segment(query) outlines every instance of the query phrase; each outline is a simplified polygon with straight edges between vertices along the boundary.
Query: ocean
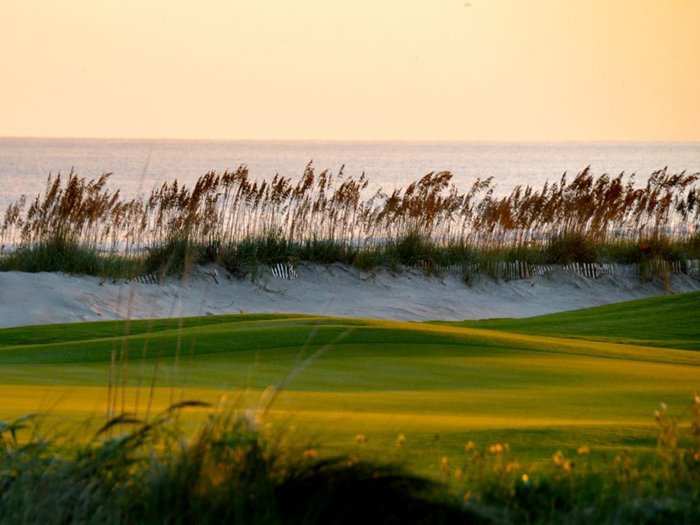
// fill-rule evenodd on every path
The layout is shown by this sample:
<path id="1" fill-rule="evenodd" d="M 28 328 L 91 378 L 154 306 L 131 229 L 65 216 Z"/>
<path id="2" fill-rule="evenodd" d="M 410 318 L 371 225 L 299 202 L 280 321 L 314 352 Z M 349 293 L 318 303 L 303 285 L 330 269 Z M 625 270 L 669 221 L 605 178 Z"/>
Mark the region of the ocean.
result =
<path id="1" fill-rule="evenodd" d="M 374 190 L 378 187 L 388 190 L 416 179 L 430 171 L 448 170 L 454 173 L 454 182 L 464 188 L 478 177 L 494 177 L 498 193 L 507 192 L 518 184 L 540 185 L 547 181 L 558 180 L 565 171 L 573 175 L 590 164 L 595 173 L 636 173 L 639 181 L 643 183 L 652 171 L 665 167 L 675 171 L 700 172 L 700 143 L 501 143 L 355 142 L 204 141 L 155 140 L 0 138 L 0 209 L 23 194 L 31 196 L 43 190 L 48 175 L 75 170 L 79 175 L 93 177 L 108 172 L 113 173 L 109 183 L 126 195 L 146 193 L 157 183 L 175 178 L 188 184 L 209 170 L 233 169 L 243 164 L 247 165 L 253 177 L 264 178 L 277 174 L 298 177 L 311 160 L 316 168 L 337 171 L 344 165 L 346 175 L 368 174 Z"/>

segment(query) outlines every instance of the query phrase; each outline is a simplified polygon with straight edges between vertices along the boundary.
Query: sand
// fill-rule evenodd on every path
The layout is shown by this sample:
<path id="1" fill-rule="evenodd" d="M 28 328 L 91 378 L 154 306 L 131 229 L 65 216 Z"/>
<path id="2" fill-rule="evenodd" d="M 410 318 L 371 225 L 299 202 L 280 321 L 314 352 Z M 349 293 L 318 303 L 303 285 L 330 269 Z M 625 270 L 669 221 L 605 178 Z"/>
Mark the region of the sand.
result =
<path id="1" fill-rule="evenodd" d="M 327 266 L 300 265 L 296 280 L 277 279 L 267 269 L 255 279 L 236 279 L 217 267 L 199 267 L 187 280 L 167 279 L 163 284 L 153 284 L 104 281 L 100 278 L 49 273 L 0 272 L 0 327 L 53 323 L 135 318 L 208 315 L 225 313 L 284 312 L 406 320 L 455 320 L 506 317 L 524 317 L 599 305 L 669 293 L 661 282 L 641 283 L 635 278 L 605 276 L 597 279 L 589 279 L 558 270 L 544 276 L 508 282 L 499 282 L 483 277 L 468 287 L 458 276 L 429 277 L 416 270 L 365 272 L 339 264 Z M 700 281 L 684 275 L 672 275 L 670 293 L 700 290 Z"/>

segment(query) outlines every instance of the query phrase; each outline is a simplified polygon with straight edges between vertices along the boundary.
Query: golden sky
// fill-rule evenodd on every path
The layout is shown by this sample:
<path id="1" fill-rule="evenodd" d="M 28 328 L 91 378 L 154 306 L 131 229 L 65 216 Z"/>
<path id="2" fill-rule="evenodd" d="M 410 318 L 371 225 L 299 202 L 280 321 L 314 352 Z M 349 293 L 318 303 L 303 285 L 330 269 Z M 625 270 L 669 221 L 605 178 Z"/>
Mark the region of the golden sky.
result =
<path id="1" fill-rule="evenodd" d="M 700 0 L 393 0 L 0 0 L 0 136 L 28 136 L 280 139 L 523 140 L 700 140 Z"/>

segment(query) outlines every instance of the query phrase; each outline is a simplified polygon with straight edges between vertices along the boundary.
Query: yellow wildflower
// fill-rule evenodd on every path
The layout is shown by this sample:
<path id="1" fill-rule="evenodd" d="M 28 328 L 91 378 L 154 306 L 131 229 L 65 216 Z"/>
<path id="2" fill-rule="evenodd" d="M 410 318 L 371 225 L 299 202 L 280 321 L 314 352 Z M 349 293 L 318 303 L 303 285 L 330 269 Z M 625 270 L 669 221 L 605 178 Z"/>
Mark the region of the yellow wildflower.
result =
<path id="1" fill-rule="evenodd" d="M 495 444 L 490 445 L 488 449 L 490 453 L 494 455 L 498 455 L 502 454 L 505 450 L 505 448 L 503 444 L 499 443 L 495 443 Z"/>
<path id="2" fill-rule="evenodd" d="M 308 449 L 304 451 L 303 456 L 306 459 L 314 459 L 318 458 L 318 451 L 315 449 Z"/>
<path id="3" fill-rule="evenodd" d="M 506 471 L 507 473 L 511 473 L 517 471 L 520 467 L 520 465 L 516 462 L 511 462 L 506 465 Z"/>
<path id="4" fill-rule="evenodd" d="M 448 458 L 445 456 L 441 458 L 440 467 L 441 471 L 445 474 L 449 474 L 450 468 L 449 462 Z"/>
<path id="5" fill-rule="evenodd" d="M 554 463 L 558 466 L 560 466 L 564 463 L 565 459 L 564 454 L 560 451 L 558 451 L 553 454 L 552 459 Z"/>

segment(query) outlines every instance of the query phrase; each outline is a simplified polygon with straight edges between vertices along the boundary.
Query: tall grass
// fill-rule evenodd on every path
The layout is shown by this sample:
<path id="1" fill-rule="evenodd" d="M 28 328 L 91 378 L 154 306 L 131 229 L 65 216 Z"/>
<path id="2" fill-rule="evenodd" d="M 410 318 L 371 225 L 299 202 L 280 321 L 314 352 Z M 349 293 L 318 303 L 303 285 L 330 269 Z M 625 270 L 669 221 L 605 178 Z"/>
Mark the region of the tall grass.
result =
<path id="1" fill-rule="evenodd" d="M 0 240 L 16 254 L 0 260 L 3 269 L 63 269 L 80 273 L 152 271 L 181 272 L 189 265 L 217 260 L 234 272 L 244 272 L 253 264 L 295 260 L 354 263 L 362 267 L 380 264 L 409 264 L 424 260 L 436 264 L 462 262 L 477 254 L 518 254 L 529 259 L 588 262 L 602 256 L 622 258 L 697 256 L 700 249 L 700 190 L 697 185 L 700 174 L 654 172 L 643 186 L 636 185 L 633 177 L 594 176 L 587 167 L 570 181 L 565 174 L 556 184 L 545 183 L 541 189 L 520 185 L 504 196 L 496 197 L 493 179 L 478 179 L 464 191 L 453 185 L 451 172 L 432 173 L 390 193 L 368 192 L 369 182 L 364 174 L 354 177 L 322 171 L 318 174 L 310 163 L 298 181 L 277 175 L 270 180 L 253 180 L 245 167 L 219 174 L 212 171 L 199 178 L 191 189 L 175 180 L 154 188 L 146 198 L 125 198 L 107 187 L 109 173 L 91 181 L 72 173 L 48 178 L 46 190 L 30 202 L 23 198 L 7 206 L 0 229 Z M 140 264 L 89 263 L 84 256 L 87 250 L 102 258 L 112 256 L 140 260 Z M 46 247 L 77 252 L 76 260 L 45 260 Z"/>
<path id="2" fill-rule="evenodd" d="M 658 431 L 657 451 L 650 457 L 621 452 L 612 455 L 607 462 L 590 460 L 591 454 L 605 453 L 583 445 L 573 452 L 556 451 L 548 465 L 522 465 L 504 442 L 479 446 L 469 440 L 460 456 L 439 460 L 440 481 L 415 476 L 395 465 L 381 464 L 358 457 L 323 457 L 316 448 L 290 440 L 272 430 L 260 430 L 247 419 L 230 412 L 213 414 L 194 435 L 185 434 L 177 425 L 179 411 L 204 404 L 185 400 L 147 421 L 125 413 L 109 420 L 90 441 L 59 441 L 44 437 L 31 427 L 29 418 L 0 424 L 0 523 L 247 523 L 462 523 L 608 523 L 612 524 L 695 523 L 700 509 L 700 398 L 696 395 L 689 411 L 689 425 L 681 425 L 663 404 L 655 414 Z M 394 447 L 410 447 L 410 436 L 398 435 Z M 355 438 L 360 447 L 368 438 L 361 434 Z"/>
<path id="3" fill-rule="evenodd" d="M 359 461 L 349 462 L 347 458 L 319 458 L 315 449 L 286 445 L 264 436 L 244 419 L 225 415 L 213 416 L 191 437 L 177 427 L 177 413 L 186 407 L 203 405 L 196 402 L 181 402 L 147 422 L 125 414 L 109 420 L 89 442 L 61 442 L 32 433 L 25 441 L 18 438 L 27 420 L 0 424 L 0 523 L 54 524 L 77 523 L 139 523 L 194 524 L 357 523 L 365 518 L 387 523 L 453 523 L 467 514 L 440 492 L 438 483 L 409 474 L 397 467 Z"/>

